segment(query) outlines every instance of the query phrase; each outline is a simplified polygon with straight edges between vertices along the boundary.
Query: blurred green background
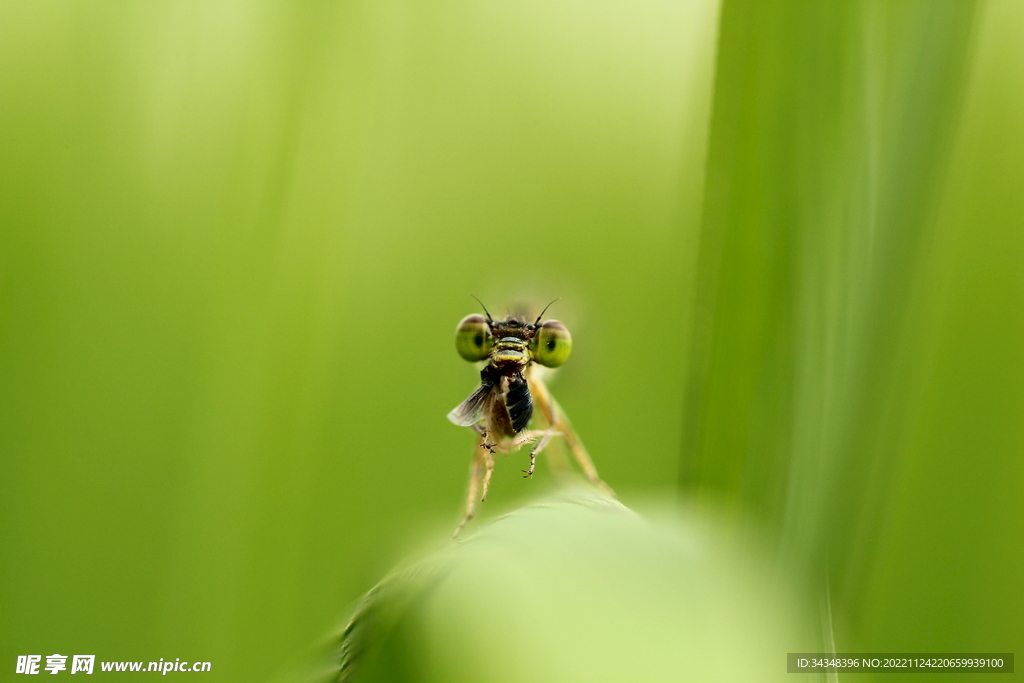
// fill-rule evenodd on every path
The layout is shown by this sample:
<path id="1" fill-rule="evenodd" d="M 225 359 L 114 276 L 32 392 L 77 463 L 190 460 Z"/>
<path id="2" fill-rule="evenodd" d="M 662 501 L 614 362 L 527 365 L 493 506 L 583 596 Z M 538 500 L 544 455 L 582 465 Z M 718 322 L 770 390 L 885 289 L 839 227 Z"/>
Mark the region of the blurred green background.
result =
<path id="1" fill-rule="evenodd" d="M 633 509 L 700 505 L 768 547 L 784 579 L 813 604 L 827 585 L 839 651 L 1011 652 L 1024 650 L 1024 352 L 1024 5 L 1010 1 L 625 3 L 0 3 L 0 667 L 12 672 L 17 654 L 92 653 L 105 660 L 200 659 L 214 663 L 207 680 L 263 681 L 285 674 L 412 545 L 446 535 L 459 517 L 473 440 L 443 417 L 475 387 L 476 371 L 453 352 L 453 327 L 481 298 L 497 316 L 514 302 L 560 300 L 550 311 L 574 333 L 574 356 L 551 385 L 606 479 Z M 511 457 L 500 461 L 483 519 L 517 508 L 552 487 L 545 467 L 526 483 Z"/>

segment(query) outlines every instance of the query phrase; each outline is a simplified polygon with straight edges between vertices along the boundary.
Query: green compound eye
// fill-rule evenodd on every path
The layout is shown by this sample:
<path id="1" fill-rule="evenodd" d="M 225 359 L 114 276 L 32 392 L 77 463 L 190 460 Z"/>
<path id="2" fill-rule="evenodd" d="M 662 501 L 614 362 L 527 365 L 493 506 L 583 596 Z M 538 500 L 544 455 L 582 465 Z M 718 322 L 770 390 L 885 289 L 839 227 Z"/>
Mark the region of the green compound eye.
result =
<path id="1" fill-rule="evenodd" d="M 557 367 L 563 364 L 571 354 L 572 346 L 571 335 L 565 326 L 557 320 L 548 320 L 541 324 L 532 340 L 532 351 L 534 360 L 545 367 Z"/>
<path id="2" fill-rule="evenodd" d="M 490 353 L 493 341 L 487 321 L 484 317 L 478 314 L 466 316 L 459 324 L 456 331 L 456 347 L 459 354 L 467 361 L 478 361 L 485 360 Z"/>

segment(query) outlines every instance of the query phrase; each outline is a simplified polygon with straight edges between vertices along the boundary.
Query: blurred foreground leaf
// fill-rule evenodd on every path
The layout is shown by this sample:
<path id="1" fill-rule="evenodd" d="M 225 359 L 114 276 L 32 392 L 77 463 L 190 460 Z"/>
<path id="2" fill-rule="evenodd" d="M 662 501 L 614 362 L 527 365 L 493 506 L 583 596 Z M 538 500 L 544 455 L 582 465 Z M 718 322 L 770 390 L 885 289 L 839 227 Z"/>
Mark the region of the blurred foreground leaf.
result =
<path id="1" fill-rule="evenodd" d="M 809 643 L 799 635 L 793 603 L 784 603 L 783 591 L 758 572 L 754 556 L 734 553 L 722 532 L 694 520 L 662 524 L 650 522 L 613 500 L 578 492 L 573 497 L 556 499 L 518 510 L 385 579 L 365 597 L 339 641 L 340 680 L 377 681 L 733 681 L 773 680 L 785 678 L 785 654 Z"/>

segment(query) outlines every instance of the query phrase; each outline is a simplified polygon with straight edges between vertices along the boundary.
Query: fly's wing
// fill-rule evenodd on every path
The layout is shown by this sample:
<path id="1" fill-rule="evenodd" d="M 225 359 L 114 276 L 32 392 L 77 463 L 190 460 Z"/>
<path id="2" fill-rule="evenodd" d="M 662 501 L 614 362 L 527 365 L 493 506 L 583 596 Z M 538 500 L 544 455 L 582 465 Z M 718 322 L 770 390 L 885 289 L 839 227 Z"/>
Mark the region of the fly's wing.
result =
<path id="1" fill-rule="evenodd" d="M 532 417 L 533 407 L 532 398 L 527 381 L 521 375 L 510 380 L 505 398 L 507 407 L 512 424 L 513 431 L 518 434 L 526 427 Z"/>
<path id="2" fill-rule="evenodd" d="M 454 409 L 447 415 L 448 419 L 453 423 L 459 426 L 471 426 L 477 423 L 482 417 L 484 404 L 491 391 L 495 388 L 495 384 L 483 383 L 480 387 L 471 394 L 467 399 Z"/>

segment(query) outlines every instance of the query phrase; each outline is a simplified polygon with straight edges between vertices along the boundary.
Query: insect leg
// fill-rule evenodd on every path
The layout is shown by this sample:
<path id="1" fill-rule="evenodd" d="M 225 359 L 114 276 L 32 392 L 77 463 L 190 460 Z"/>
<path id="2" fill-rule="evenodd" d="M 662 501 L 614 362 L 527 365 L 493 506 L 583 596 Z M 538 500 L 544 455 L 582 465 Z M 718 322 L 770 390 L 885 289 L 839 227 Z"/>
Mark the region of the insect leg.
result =
<path id="1" fill-rule="evenodd" d="M 477 424 L 472 426 L 481 437 L 479 447 L 488 451 L 492 454 L 494 453 L 496 444 L 488 442 L 487 431 L 483 426 Z"/>
<path id="2" fill-rule="evenodd" d="M 559 425 L 572 455 L 591 483 L 612 497 L 616 497 L 614 491 L 599 477 L 598 473 L 585 448 L 576 436 L 567 422 L 561 421 L 564 423 Z"/>
<path id="3" fill-rule="evenodd" d="M 604 482 L 600 478 L 585 448 L 576 435 L 569 422 L 555 400 L 548 391 L 544 383 L 538 378 L 532 378 L 531 385 L 535 402 L 540 406 L 543 413 L 550 425 L 550 430 L 561 434 L 565 439 L 566 444 L 577 463 L 591 483 L 611 496 L 615 497 L 613 490 Z"/>
<path id="4" fill-rule="evenodd" d="M 531 463 L 528 470 L 523 470 L 525 478 L 532 476 L 535 468 L 536 457 L 548 443 L 552 437 L 562 435 L 559 431 L 550 430 L 531 430 L 521 433 L 512 443 L 512 448 L 517 448 L 532 441 L 539 440 L 537 444 L 532 448 L 530 453 Z"/>
<path id="5" fill-rule="evenodd" d="M 494 468 L 494 455 L 496 445 L 488 441 L 486 429 L 477 424 L 476 428 L 480 434 L 481 439 L 478 447 L 483 451 L 485 458 L 485 464 L 486 468 L 483 476 L 481 502 L 485 501 L 488 491 L 490 482 Z"/>
<path id="6" fill-rule="evenodd" d="M 492 451 L 488 449 L 482 449 L 485 459 L 485 470 L 482 483 L 482 494 L 480 500 L 482 502 L 486 500 L 490 482 L 494 468 L 494 459 Z"/>
<path id="7" fill-rule="evenodd" d="M 452 538 L 456 538 L 469 521 L 475 516 L 480 494 L 481 482 L 484 477 L 485 461 L 490 451 L 483 449 L 477 449 L 475 453 L 471 469 L 468 492 L 464 517 L 457 527 Z"/>
<path id="8" fill-rule="evenodd" d="M 542 432 L 535 432 L 535 435 L 541 435 L 540 441 L 530 450 L 530 464 L 528 470 L 524 470 L 524 478 L 530 478 L 535 470 L 536 457 L 545 447 L 549 442 L 553 436 L 561 435 L 561 433 L 553 430 L 546 430 Z"/>
<path id="9" fill-rule="evenodd" d="M 554 429 L 556 411 L 553 403 L 553 399 L 542 380 L 533 373 L 528 376 L 534 402 L 547 425 L 549 431 Z M 563 480 L 570 476 L 571 469 L 563 449 L 555 448 L 548 451 L 546 456 L 549 468 L 554 476 L 559 480 Z"/>

